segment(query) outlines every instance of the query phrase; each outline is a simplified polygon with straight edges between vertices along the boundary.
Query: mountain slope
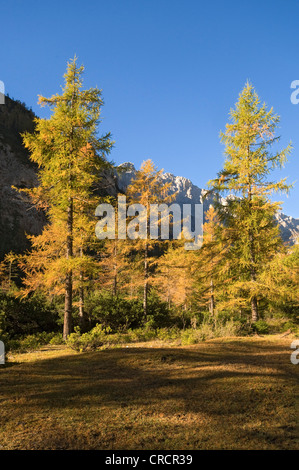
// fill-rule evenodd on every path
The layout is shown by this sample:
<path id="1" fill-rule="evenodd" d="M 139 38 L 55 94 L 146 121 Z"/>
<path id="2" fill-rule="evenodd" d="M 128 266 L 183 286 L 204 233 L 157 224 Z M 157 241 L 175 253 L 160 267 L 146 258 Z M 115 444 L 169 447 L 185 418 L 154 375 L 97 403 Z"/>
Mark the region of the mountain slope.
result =
<path id="1" fill-rule="evenodd" d="M 0 176 L 1 180 L 0 189 L 0 260 L 3 258 L 4 254 L 12 250 L 18 253 L 23 251 L 30 246 L 25 233 L 33 234 L 37 234 L 41 232 L 42 228 L 46 221 L 45 215 L 35 210 L 27 199 L 12 188 L 14 186 L 19 188 L 32 187 L 37 185 L 37 167 L 30 162 L 28 154 L 22 143 L 20 133 L 26 131 L 32 132 L 34 128 L 34 114 L 26 108 L 24 104 L 6 97 L 5 104 L 0 106 Z"/>
<path id="2" fill-rule="evenodd" d="M 161 176 L 165 182 L 171 184 L 170 194 L 177 193 L 174 202 L 178 203 L 181 207 L 184 204 L 198 204 L 203 202 L 204 212 L 206 212 L 212 202 L 212 198 L 208 198 L 203 201 L 203 197 L 206 193 L 206 189 L 202 189 L 195 185 L 188 179 L 180 176 L 176 176 L 170 173 L 165 173 Z M 282 238 L 284 242 L 294 243 L 299 235 L 299 219 L 295 219 L 280 212 L 276 214 L 276 220 L 280 227 Z M 125 192 L 127 187 L 137 171 L 132 163 L 129 162 L 119 165 L 120 172 L 117 179 L 119 189 L 123 192 Z M 222 202 L 226 202 L 224 198 Z"/>

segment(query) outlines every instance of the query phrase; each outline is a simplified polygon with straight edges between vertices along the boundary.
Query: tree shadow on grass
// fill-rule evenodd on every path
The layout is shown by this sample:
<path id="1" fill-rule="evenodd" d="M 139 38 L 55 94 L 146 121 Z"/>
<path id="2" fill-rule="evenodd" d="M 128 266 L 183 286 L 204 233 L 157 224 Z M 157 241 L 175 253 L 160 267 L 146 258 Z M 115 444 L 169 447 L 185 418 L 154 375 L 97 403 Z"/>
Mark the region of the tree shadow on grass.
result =
<path id="1" fill-rule="evenodd" d="M 207 435 L 219 427 L 228 433 L 237 428 L 239 439 L 260 439 L 264 446 L 283 445 L 283 436 L 287 434 L 291 443 L 294 432 L 290 423 L 291 432 L 287 433 L 280 426 L 285 426 L 289 410 L 293 410 L 296 379 L 295 372 L 284 347 L 273 344 L 245 344 L 236 342 L 228 345 L 221 343 L 209 343 L 189 348 L 121 348 L 41 360 L 35 363 L 24 363 L 0 375 L 0 395 L 3 402 L 12 403 L 7 406 L 15 420 L 14 411 L 25 419 L 34 412 L 61 414 L 70 410 L 73 416 L 84 421 L 92 416 L 109 416 L 119 424 L 119 433 L 124 429 L 125 423 L 134 430 L 138 428 L 138 420 L 143 418 L 149 427 L 154 423 L 169 430 L 171 426 L 180 426 L 191 433 L 197 428 L 200 435 L 203 422 L 208 422 L 206 430 Z M 257 423 L 264 421 L 265 431 L 261 430 Z"/>

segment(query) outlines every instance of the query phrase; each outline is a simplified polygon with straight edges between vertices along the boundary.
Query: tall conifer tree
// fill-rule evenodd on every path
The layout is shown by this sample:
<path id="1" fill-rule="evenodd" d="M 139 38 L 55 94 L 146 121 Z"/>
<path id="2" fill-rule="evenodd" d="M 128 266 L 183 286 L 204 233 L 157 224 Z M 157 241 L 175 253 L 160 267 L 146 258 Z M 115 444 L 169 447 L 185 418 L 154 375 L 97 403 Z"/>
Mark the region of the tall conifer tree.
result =
<path id="1" fill-rule="evenodd" d="M 225 145 L 226 160 L 223 169 L 215 180 L 210 181 L 211 187 L 218 192 L 227 192 L 235 196 L 228 198 L 226 206 L 218 209 L 230 230 L 231 240 L 231 250 L 229 254 L 233 267 L 239 266 L 238 281 L 238 289 L 247 290 L 251 308 L 252 319 L 254 323 L 258 318 L 258 298 L 261 290 L 257 280 L 259 271 L 265 262 L 274 255 L 279 244 L 279 236 L 278 229 L 274 223 L 273 217 L 280 204 L 271 202 L 270 197 L 273 192 L 289 190 L 291 186 L 286 183 L 285 179 L 275 182 L 269 181 L 268 176 L 272 170 L 283 167 L 291 148 L 290 144 L 282 151 L 274 149 L 279 137 L 274 136 L 280 118 L 273 113 L 273 109 L 267 110 L 266 105 L 262 105 L 252 85 L 247 83 L 240 95 L 235 109 L 231 110 L 231 122 L 226 125 L 226 131 L 221 133 L 222 141 Z"/>
<path id="2" fill-rule="evenodd" d="M 100 173 L 107 162 L 106 157 L 112 146 L 110 132 L 98 139 L 97 130 L 102 104 L 101 91 L 96 88 L 82 90 L 82 75 L 85 67 L 77 65 L 76 56 L 68 65 L 64 76 L 65 84 L 61 95 L 57 94 L 49 98 L 39 97 L 39 102 L 42 106 L 47 105 L 54 109 L 50 119 L 36 119 L 36 128 L 34 134 L 24 134 L 24 144 L 29 149 L 31 160 L 39 165 L 39 186 L 29 191 L 29 195 L 36 204 L 47 209 L 50 224 L 59 227 L 60 250 L 56 250 L 56 256 L 60 256 L 63 249 L 63 267 L 60 262 L 61 273 L 64 279 L 65 306 L 63 335 L 65 339 L 70 334 L 72 327 L 73 281 L 73 270 L 78 270 L 82 281 L 84 266 L 86 262 L 83 251 L 82 240 L 86 243 L 91 236 L 95 225 L 90 223 L 90 218 L 93 213 L 98 201 L 94 196 L 94 191 L 99 180 Z M 43 273 L 48 275 L 52 267 L 51 263 L 42 266 Z M 47 240 L 48 247 L 54 246 L 58 242 Z M 42 247 L 36 246 L 35 256 Z M 54 232 L 46 228 L 47 232 Z M 75 240 L 79 240 L 75 247 Z M 54 251 L 52 255 L 55 260 Z"/>

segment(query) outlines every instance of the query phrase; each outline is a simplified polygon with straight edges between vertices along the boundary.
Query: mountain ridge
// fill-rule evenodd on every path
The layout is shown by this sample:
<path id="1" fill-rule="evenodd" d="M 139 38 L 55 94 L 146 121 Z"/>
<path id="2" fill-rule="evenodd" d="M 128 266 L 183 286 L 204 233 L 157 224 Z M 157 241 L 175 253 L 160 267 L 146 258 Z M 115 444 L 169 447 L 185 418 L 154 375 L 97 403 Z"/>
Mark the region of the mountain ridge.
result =
<path id="1" fill-rule="evenodd" d="M 182 176 L 177 176 L 169 172 L 164 172 L 161 177 L 165 180 L 165 183 L 171 183 L 170 192 L 172 194 L 176 192 L 178 193 L 173 202 L 177 202 L 180 205 L 191 203 L 198 204 L 203 203 L 205 213 L 213 201 L 211 196 L 203 200 L 203 196 L 207 193 L 207 189 L 200 188 L 189 179 Z M 289 242 L 290 244 L 294 244 L 299 235 L 299 218 L 294 218 L 285 214 L 281 211 L 276 213 L 275 218 L 280 228 L 282 238 L 284 242 Z M 137 171 L 133 163 L 131 162 L 125 162 L 116 167 L 121 170 L 117 177 L 117 185 L 121 192 L 124 192 Z M 226 198 L 221 198 L 224 204 Z"/>

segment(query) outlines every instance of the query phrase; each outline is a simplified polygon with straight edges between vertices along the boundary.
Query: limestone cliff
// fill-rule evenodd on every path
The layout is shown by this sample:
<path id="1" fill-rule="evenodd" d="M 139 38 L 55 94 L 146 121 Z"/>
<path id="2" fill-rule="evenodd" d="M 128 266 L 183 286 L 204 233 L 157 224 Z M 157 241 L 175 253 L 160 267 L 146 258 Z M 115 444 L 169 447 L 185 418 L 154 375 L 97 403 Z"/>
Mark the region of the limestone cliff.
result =
<path id="1" fill-rule="evenodd" d="M 45 215 L 35 210 L 27 199 L 12 188 L 13 185 L 19 188 L 32 187 L 37 184 L 37 168 L 30 162 L 28 154 L 22 144 L 20 133 L 26 131 L 33 131 L 34 127 L 34 114 L 21 103 L 10 99 L 6 97 L 5 104 L 0 106 L 0 260 L 8 251 L 23 252 L 29 245 L 26 234 L 37 234 L 41 232 L 42 228 L 46 221 Z"/>

